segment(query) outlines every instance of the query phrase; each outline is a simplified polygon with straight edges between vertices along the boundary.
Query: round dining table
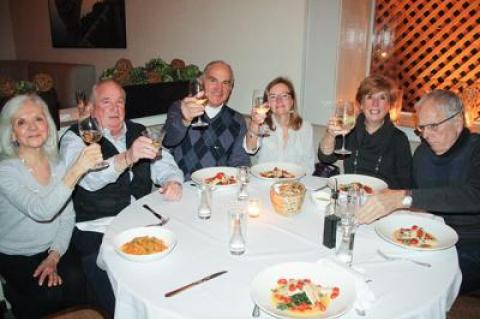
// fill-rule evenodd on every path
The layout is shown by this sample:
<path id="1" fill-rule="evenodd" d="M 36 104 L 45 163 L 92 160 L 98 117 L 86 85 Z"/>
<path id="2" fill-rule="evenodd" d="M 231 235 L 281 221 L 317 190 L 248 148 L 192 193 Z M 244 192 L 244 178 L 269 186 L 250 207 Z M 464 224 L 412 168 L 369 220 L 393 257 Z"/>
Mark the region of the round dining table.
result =
<path id="1" fill-rule="evenodd" d="M 273 265 L 286 262 L 313 262 L 335 255 L 335 249 L 328 249 L 322 244 L 325 209 L 314 203 L 308 190 L 299 215 L 285 217 L 274 212 L 269 193 L 272 182 L 252 177 L 247 188 L 250 197 L 261 201 L 260 216 L 247 219 L 246 252 L 241 256 L 232 255 L 229 250 L 228 209 L 237 204 L 238 186 L 220 187 L 213 191 L 211 219 L 197 218 L 197 210 L 199 201 L 197 187 L 191 182 L 186 182 L 183 187 L 183 195 L 180 201 L 166 201 L 157 190 L 134 202 L 118 214 L 106 230 L 97 263 L 108 273 L 116 298 L 115 318 L 185 319 L 190 318 L 251 318 L 254 302 L 251 298 L 251 282 L 259 272 Z M 458 293 L 462 277 L 455 247 L 434 251 L 415 251 L 396 246 L 378 236 L 373 224 L 359 226 L 356 233 L 353 254 L 353 269 L 370 279 L 368 285 L 376 298 L 364 315 L 353 310 L 343 314 L 342 318 L 427 318 L 434 319 L 445 318 Z M 169 222 L 162 226 L 176 234 L 177 243 L 170 253 L 159 259 L 147 262 L 135 262 L 122 257 L 114 248 L 114 237 L 125 230 L 158 222 L 157 218 L 143 207 L 144 203 L 168 218 Z M 219 271 L 228 271 L 222 275 L 168 298 L 165 293 Z M 431 264 L 431 267 L 423 267 L 407 260 L 387 261 L 378 254 L 378 248 L 389 255 L 404 256 Z M 259 318 L 274 318 L 268 314 L 262 312 Z"/>

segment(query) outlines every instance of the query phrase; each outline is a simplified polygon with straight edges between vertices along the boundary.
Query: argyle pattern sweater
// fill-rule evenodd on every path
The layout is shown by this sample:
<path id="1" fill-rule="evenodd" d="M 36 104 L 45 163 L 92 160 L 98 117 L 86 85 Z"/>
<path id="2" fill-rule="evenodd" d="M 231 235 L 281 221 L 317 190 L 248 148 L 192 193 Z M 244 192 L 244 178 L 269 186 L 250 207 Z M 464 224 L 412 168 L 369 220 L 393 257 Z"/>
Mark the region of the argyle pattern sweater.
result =
<path id="1" fill-rule="evenodd" d="M 201 168 L 219 166 L 230 166 L 234 167 L 244 165 L 250 166 L 250 160 L 248 155 L 242 147 L 243 139 L 246 133 L 246 125 L 244 117 L 238 112 L 225 105 L 223 106 L 221 111 L 212 119 L 205 115 L 203 120 L 210 125 L 205 128 L 194 128 L 191 126 L 185 126 L 182 122 L 182 116 L 180 108 L 180 100 L 170 106 L 167 117 L 166 126 L 166 135 L 164 139 L 163 145 L 171 150 L 176 162 L 185 175 L 185 180 L 190 180 L 193 172 Z"/>

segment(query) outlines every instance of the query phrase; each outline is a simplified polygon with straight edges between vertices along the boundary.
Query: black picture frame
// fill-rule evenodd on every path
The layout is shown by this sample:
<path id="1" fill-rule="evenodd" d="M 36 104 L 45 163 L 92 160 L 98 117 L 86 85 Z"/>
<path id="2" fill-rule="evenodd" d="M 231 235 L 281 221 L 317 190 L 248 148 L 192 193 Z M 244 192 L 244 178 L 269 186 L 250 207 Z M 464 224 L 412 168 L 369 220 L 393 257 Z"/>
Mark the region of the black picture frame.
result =
<path id="1" fill-rule="evenodd" d="M 126 48 L 126 29 L 125 6 L 125 0 L 107 0 L 92 2 L 93 1 L 72 0 L 48 0 L 52 45 L 55 48 Z"/>

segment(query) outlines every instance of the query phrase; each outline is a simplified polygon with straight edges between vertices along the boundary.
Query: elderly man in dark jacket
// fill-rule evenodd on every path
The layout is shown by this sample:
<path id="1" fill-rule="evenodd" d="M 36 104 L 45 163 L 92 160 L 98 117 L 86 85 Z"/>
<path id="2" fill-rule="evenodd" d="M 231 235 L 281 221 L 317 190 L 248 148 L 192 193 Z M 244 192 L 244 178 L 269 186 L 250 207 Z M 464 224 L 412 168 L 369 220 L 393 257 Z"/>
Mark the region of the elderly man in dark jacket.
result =
<path id="1" fill-rule="evenodd" d="M 434 213 L 443 217 L 446 223 L 456 230 L 459 236 L 457 247 L 463 278 L 461 289 L 461 293 L 469 292 L 480 288 L 480 137 L 464 127 L 463 108 L 462 102 L 454 93 L 443 90 L 435 90 L 425 95 L 417 104 L 416 108 L 418 117 L 418 129 L 422 137 L 422 143 L 415 152 L 413 160 L 413 177 L 416 188 L 409 190 L 387 190 L 371 198 L 358 212 L 358 220 L 362 223 L 369 223 L 394 211 L 401 208 L 412 208 L 425 210 Z"/>

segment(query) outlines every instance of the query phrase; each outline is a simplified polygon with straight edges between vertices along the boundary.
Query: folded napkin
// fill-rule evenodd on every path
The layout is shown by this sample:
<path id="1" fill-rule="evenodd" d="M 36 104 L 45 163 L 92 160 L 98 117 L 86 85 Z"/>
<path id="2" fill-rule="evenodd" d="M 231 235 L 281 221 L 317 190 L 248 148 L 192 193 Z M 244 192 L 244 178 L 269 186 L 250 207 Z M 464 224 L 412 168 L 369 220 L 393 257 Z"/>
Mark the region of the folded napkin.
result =
<path id="1" fill-rule="evenodd" d="M 300 179 L 300 182 L 304 184 L 307 189 L 310 190 L 317 189 L 323 187 L 327 184 L 327 178 L 320 177 L 314 176 L 305 176 Z"/>
<path id="2" fill-rule="evenodd" d="M 370 309 L 375 300 L 375 296 L 367 283 L 370 281 L 368 277 L 361 273 L 357 270 L 351 268 L 340 262 L 332 257 L 327 257 L 319 260 L 316 262 L 319 264 L 327 265 L 333 268 L 337 267 L 344 270 L 350 274 L 354 280 L 354 284 L 356 289 L 356 300 L 352 308 L 362 311 L 366 311 Z"/>
<path id="3" fill-rule="evenodd" d="M 312 201 L 314 202 L 317 207 L 321 209 L 325 209 L 330 203 L 331 191 L 327 189 L 327 190 L 312 191 L 311 194 Z"/>
<path id="4" fill-rule="evenodd" d="M 106 230 L 114 218 L 114 216 L 110 216 L 112 217 L 106 217 L 94 220 L 82 222 L 77 222 L 76 225 L 77 228 L 83 231 L 90 231 L 94 232 L 105 233 Z"/>

